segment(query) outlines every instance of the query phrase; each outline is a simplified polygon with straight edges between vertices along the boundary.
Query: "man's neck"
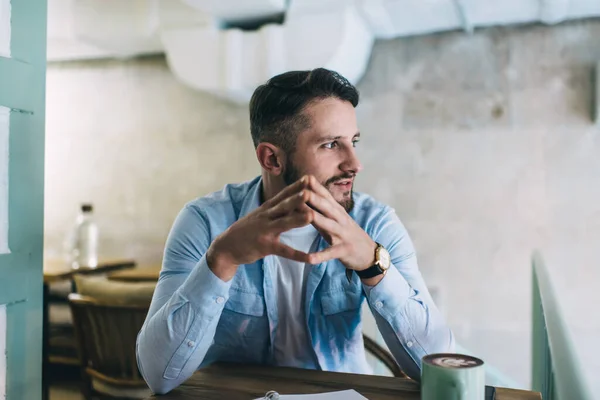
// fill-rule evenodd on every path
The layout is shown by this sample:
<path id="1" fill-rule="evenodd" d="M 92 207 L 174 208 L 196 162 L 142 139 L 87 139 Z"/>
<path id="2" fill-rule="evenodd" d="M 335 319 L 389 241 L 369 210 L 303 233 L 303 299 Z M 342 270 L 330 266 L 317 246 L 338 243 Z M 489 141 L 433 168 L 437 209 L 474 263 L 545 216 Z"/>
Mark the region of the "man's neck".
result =
<path id="1" fill-rule="evenodd" d="M 280 177 L 275 177 L 264 172 L 262 174 L 262 183 L 260 204 L 262 204 L 275 196 L 282 190 L 286 187 L 285 186 Z"/>

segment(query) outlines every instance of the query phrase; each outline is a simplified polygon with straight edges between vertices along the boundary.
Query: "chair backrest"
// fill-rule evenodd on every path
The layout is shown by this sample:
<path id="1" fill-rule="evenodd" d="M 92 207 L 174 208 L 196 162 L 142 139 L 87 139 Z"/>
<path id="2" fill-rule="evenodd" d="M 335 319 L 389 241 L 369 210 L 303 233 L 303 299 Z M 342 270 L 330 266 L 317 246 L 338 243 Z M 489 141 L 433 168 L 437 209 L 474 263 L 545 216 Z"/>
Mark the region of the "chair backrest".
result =
<path id="1" fill-rule="evenodd" d="M 115 304 L 76 294 L 70 294 L 69 299 L 80 356 L 81 364 L 90 376 L 110 384 L 125 386 L 145 386 L 145 382 L 141 376 L 137 366 L 135 351 L 136 337 L 142 326 L 149 308 L 149 304 Z"/>
<path id="2" fill-rule="evenodd" d="M 69 295 L 69 301 L 72 313 L 76 336 L 79 344 L 81 365 L 85 367 L 88 374 L 111 384 L 116 384 L 138 386 L 146 386 L 138 370 L 135 352 L 135 344 L 137 335 L 142 326 L 149 308 L 149 304 L 127 304 L 113 303 L 74 293 Z M 376 358 L 388 368 L 395 377 L 407 377 L 390 353 L 368 336 L 363 335 L 365 350 Z"/>
<path id="3" fill-rule="evenodd" d="M 371 338 L 363 334 L 363 339 L 365 350 L 376 358 L 387 368 L 390 370 L 394 377 L 399 377 L 408 378 L 408 376 L 404 373 L 391 354 Z"/>

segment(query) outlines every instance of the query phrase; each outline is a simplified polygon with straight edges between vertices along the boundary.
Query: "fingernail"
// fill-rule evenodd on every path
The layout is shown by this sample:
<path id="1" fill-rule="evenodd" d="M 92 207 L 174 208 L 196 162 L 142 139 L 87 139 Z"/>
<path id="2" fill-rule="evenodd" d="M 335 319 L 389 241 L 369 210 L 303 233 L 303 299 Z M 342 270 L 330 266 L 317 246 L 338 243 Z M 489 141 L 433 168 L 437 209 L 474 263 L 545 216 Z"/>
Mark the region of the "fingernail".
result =
<path id="1" fill-rule="evenodd" d="M 302 192 L 299 192 L 298 197 L 302 197 L 304 195 L 304 191 L 300 191 Z"/>
<path id="2" fill-rule="evenodd" d="M 301 178 L 301 182 L 304 183 L 305 183 L 307 178 L 308 177 L 304 176 Z"/>

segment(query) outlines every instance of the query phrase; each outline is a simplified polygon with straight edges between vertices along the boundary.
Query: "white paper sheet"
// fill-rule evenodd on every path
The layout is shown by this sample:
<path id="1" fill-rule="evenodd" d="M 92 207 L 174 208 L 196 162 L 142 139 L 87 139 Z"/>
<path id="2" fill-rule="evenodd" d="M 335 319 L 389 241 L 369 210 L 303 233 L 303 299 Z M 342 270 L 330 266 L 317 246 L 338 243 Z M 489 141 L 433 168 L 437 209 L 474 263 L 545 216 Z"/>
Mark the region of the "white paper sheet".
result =
<path id="1" fill-rule="evenodd" d="M 11 50 L 10 46 L 11 42 L 11 5 L 10 0 L 0 0 L 0 57 L 10 58 L 11 54 Z"/>
<path id="2" fill-rule="evenodd" d="M 8 244 L 8 187 L 9 146 L 9 123 L 10 111 L 8 108 L 0 106 L 0 254 L 5 254 L 10 252 Z"/>
<path id="3" fill-rule="evenodd" d="M 278 400 L 369 400 L 354 390 L 345 390 L 340 391 L 316 394 L 292 395 L 279 395 Z M 256 399 L 257 400 L 264 400 L 264 396 Z"/>

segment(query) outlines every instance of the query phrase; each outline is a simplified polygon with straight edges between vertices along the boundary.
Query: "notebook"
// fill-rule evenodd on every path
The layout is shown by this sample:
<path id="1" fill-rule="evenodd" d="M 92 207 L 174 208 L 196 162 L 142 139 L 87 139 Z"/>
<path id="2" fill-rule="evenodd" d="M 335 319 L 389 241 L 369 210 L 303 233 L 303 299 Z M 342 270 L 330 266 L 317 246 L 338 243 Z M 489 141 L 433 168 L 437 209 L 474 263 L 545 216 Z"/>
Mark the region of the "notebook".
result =
<path id="1" fill-rule="evenodd" d="M 340 391 L 316 394 L 292 395 L 277 395 L 276 393 L 269 395 L 269 394 L 274 392 L 269 392 L 266 396 L 255 399 L 258 400 L 325 400 L 369 400 L 354 390 L 343 390 L 345 391 Z"/>
<path id="2" fill-rule="evenodd" d="M 343 390 L 345 391 L 340 391 L 317 394 L 291 395 L 280 395 L 275 392 L 268 392 L 265 396 L 255 399 L 258 400 L 369 400 L 354 390 Z M 495 400 L 495 387 L 489 386 L 485 386 L 485 400 Z"/>

